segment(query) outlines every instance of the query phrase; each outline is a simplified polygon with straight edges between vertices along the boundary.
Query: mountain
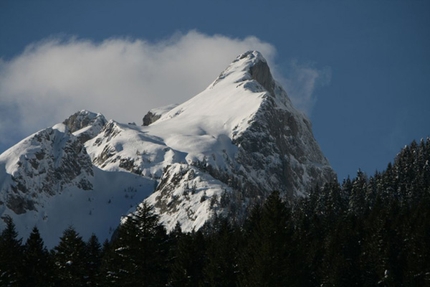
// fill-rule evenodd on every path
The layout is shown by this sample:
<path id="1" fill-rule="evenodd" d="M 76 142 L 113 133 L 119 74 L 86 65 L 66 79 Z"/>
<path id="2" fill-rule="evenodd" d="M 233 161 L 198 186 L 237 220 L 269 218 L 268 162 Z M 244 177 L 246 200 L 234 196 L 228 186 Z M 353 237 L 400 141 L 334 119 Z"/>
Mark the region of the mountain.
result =
<path id="1" fill-rule="evenodd" d="M 20 235 L 26 237 L 34 226 L 37 225 L 48 246 L 54 246 L 66 227 L 73 226 L 85 237 L 89 237 L 93 232 L 102 238 L 109 238 L 117 227 L 120 218 L 132 210 L 153 191 L 153 181 L 137 175 L 126 172 L 111 173 L 102 170 L 93 165 L 91 158 L 88 154 L 82 141 L 99 133 L 106 121 L 103 115 L 82 111 L 73 115 L 62 123 L 40 131 L 26 138 L 0 155 L 0 213 L 3 220 L 8 215 L 14 220 Z"/>
<path id="2" fill-rule="evenodd" d="M 0 155 L 0 215 L 12 217 L 23 237 L 29 233 L 34 224 L 38 226 L 43 236 L 54 243 L 68 225 L 73 225 L 85 238 L 94 232 L 102 239 L 109 237 L 123 216 L 133 211 L 136 206 L 144 200 L 153 205 L 168 230 L 180 223 L 184 232 L 199 228 L 216 216 L 227 216 L 240 222 L 254 204 L 265 199 L 272 190 L 279 190 L 284 197 L 302 196 L 317 183 L 322 184 L 335 178 L 335 174 L 320 149 L 312 134 L 311 124 L 304 114 L 294 109 L 285 91 L 273 78 L 266 61 L 259 52 L 249 51 L 237 57 L 208 88 L 184 103 L 150 110 L 143 119 L 143 126 L 119 123 L 113 120 L 107 121 L 102 115 L 86 111 L 81 111 L 71 116 L 62 123 L 40 131 L 28 137 Z"/>

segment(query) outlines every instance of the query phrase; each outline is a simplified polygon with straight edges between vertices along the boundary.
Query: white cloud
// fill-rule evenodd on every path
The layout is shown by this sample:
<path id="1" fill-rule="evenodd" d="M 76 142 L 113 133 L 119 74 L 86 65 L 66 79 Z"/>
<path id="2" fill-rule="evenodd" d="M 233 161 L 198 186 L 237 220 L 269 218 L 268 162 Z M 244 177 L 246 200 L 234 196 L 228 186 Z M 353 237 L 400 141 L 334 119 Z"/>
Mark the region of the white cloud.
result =
<path id="1" fill-rule="evenodd" d="M 107 117 L 123 122 L 135 121 L 140 124 L 141 119 L 148 110 L 152 108 L 173 103 L 180 103 L 199 93 L 217 77 L 237 55 L 252 49 L 261 51 L 270 63 L 276 54 L 273 46 L 254 37 L 235 39 L 220 35 L 209 36 L 195 31 L 191 31 L 186 34 L 176 34 L 168 39 L 154 43 L 138 39 L 114 38 L 98 43 L 89 40 L 72 38 L 68 39 L 51 38 L 29 45 L 22 54 L 8 61 L 0 61 L 0 144 L 7 144 L 12 131 L 18 131 L 21 137 L 61 121 L 78 110 L 85 109 L 102 113 Z"/>
<path id="2" fill-rule="evenodd" d="M 135 122 L 140 124 L 142 118 L 149 109 L 173 103 L 182 103 L 207 87 L 228 65 L 238 55 L 248 50 L 258 50 L 265 56 L 274 75 L 284 86 L 297 107 L 309 113 L 315 101 L 314 90 L 317 86 L 329 82 L 330 70 L 319 70 L 310 65 L 298 64 L 296 60 L 291 63 L 285 79 L 278 71 L 277 67 L 273 62 L 276 52 L 272 45 L 252 36 L 242 39 L 238 39 L 220 35 L 206 35 L 193 30 L 185 34 L 176 34 L 169 38 L 158 42 L 149 42 L 141 39 L 113 38 L 97 43 L 90 40 L 74 38 L 61 39 L 52 37 L 30 45 L 21 54 L 10 60 L 5 61 L 0 59 L 0 151 L 33 132 L 62 121 L 70 115 L 79 110 L 84 109 L 102 113 L 108 118 L 112 118 L 121 122 Z"/>

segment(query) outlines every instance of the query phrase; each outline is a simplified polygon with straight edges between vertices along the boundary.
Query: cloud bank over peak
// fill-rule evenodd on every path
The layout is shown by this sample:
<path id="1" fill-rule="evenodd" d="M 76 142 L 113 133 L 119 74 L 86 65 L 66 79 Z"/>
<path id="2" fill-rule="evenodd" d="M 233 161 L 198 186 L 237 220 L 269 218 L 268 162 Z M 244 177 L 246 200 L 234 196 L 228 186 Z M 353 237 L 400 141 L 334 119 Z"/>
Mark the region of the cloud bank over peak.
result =
<path id="1" fill-rule="evenodd" d="M 285 84 L 287 92 L 290 86 L 295 89 L 291 97 L 295 101 L 296 95 L 301 96 L 301 89 L 308 89 L 312 94 L 314 81 L 317 77 L 311 71 L 320 72 L 312 68 L 296 77 L 302 81 L 298 84 L 292 85 L 294 79 L 282 79 L 273 62 L 276 54 L 274 46 L 252 36 L 240 39 L 219 35 L 208 35 L 195 31 L 191 31 L 185 34 L 178 33 L 166 39 L 156 42 L 151 42 L 140 39 L 120 38 L 111 38 L 98 43 L 89 40 L 72 37 L 68 38 L 50 38 L 31 44 L 20 54 L 10 60 L 0 60 L 0 149 L 13 144 L 18 140 L 31 133 L 61 121 L 78 110 L 85 109 L 102 113 L 108 118 L 112 118 L 121 122 L 139 122 L 148 109 L 173 103 L 181 103 L 205 89 L 228 65 L 238 55 L 248 50 L 258 50 L 264 55 L 272 69 L 275 78 L 281 79 L 281 84 Z M 300 69 L 293 65 L 291 75 L 295 76 Z M 308 99 L 304 98 L 304 107 Z"/>

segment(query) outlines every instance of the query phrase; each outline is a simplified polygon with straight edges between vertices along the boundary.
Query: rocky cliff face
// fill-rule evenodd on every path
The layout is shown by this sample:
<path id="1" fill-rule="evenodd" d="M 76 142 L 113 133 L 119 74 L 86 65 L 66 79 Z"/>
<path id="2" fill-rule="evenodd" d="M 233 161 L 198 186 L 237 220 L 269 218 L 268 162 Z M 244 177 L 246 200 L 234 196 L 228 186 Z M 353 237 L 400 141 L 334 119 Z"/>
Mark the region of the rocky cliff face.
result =
<path id="1" fill-rule="evenodd" d="M 216 215 L 227 216 L 233 220 L 241 221 L 254 203 L 262 201 L 272 190 L 279 190 L 285 198 L 303 195 L 317 183 L 321 184 L 335 178 L 335 174 L 320 149 L 312 134 L 311 125 L 306 116 L 294 109 L 285 91 L 272 77 L 269 66 L 261 54 L 254 50 L 238 56 L 208 88 L 184 103 L 151 110 L 144 118 L 143 126 L 119 123 L 113 120 L 108 121 L 100 114 L 82 111 L 71 116 L 62 123 L 34 134 L 0 155 L 0 213 L 11 215 L 27 229 L 35 224 L 48 230 L 64 230 L 61 218 L 67 218 L 81 233 L 90 234 L 95 231 L 103 241 L 120 221 L 120 217 L 134 210 L 135 206 L 145 200 L 154 206 L 169 231 L 179 222 L 185 232 L 199 228 Z M 88 228 L 89 221 L 95 223 Z"/>
<path id="2" fill-rule="evenodd" d="M 256 192 L 261 194 L 265 189 L 285 191 L 287 197 L 302 195 L 311 187 L 318 183 L 326 182 L 334 179 L 335 175 L 313 136 L 310 122 L 305 115 L 294 109 L 285 91 L 272 78 L 269 67 L 265 61 L 260 60 L 250 67 L 249 73 L 256 86 L 250 89 L 265 89 L 267 92 L 249 127 L 239 135 L 233 139 L 233 143 L 239 147 L 238 161 L 261 176 L 253 177 L 248 174 L 247 178 L 255 178 L 259 180 L 265 178 L 264 182 L 255 182 Z"/>

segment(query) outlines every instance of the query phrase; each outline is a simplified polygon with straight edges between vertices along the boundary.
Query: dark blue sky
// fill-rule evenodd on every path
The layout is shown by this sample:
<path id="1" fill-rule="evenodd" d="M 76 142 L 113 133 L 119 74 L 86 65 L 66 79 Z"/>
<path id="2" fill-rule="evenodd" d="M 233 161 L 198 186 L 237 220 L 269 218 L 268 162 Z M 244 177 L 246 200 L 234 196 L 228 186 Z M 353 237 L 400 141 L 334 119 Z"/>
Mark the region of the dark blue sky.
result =
<path id="1" fill-rule="evenodd" d="M 6 63 L 19 56 L 28 45 L 48 38 L 73 36 L 98 42 L 114 37 L 138 39 L 156 43 L 161 40 L 169 39 L 177 32 L 186 33 L 193 29 L 207 35 L 219 34 L 231 38 L 243 38 L 253 36 L 274 46 L 277 52 L 274 60 L 279 71 L 287 77 L 289 64 L 294 60 L 319 68 L 328 68 L 331 72 L 330 82 L 315 89 L 316 102 L 309 115 L 313 124 L 314 135 L 341 180 L 348 175 L 354 176 L 359 167 L 371 176 L 377 170 L 383 170 L 406 143 L 430 136 L 429 120 L 430 104 L 430 1 L 96 1 L 14 1 L 2 0 L 0 4 L 0 57 Z M 0 96 L 0 112 L 14 107 Z M 8 147 L 0 145 L 0 152 Z M 136 115 L 136 122 L 142 115 Z"/>

